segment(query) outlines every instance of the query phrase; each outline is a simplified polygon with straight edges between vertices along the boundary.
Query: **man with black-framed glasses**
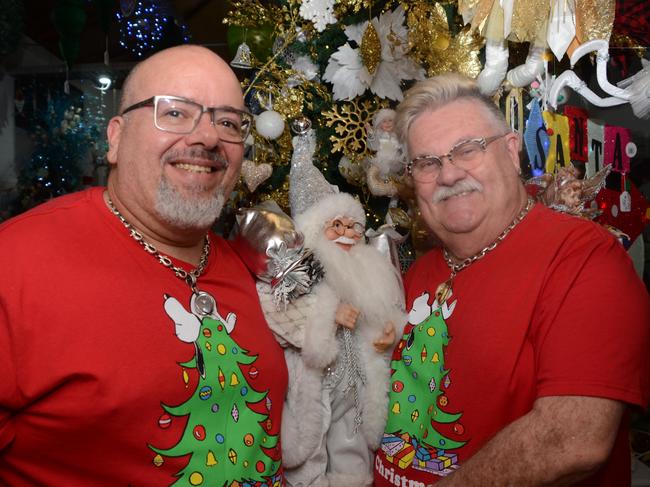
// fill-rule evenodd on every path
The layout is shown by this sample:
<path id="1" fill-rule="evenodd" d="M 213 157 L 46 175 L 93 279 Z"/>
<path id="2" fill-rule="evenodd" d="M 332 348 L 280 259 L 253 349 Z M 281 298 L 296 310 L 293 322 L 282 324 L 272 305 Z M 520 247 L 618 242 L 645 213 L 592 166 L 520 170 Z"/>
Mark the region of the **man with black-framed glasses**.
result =
<path id="1" fill-rule="evenodd" d="M 119 113 L 108 122 L 108 160 L 111 167 L 107 188 L 94 188 L 55 199 L 0 226 L 1 265 L 0 291 L 0 485 L 100 486 L 221 485 L 256 484 L 270 487 L 284 484 L 280 446 L 281 413 L 288 380 L 284 357 L 263 316 L 252 276 L 228 242 L 210 230 L 240 175 L 245 141 L 253 119 L 245 107 L 239 82 L 227 63 L 207 48 L 187 45 L 160 51 L 136 66 L 124 83 Z"/>
<path id="2" fill-rule="evenodd" d="M 405 285 L 409 323 L 393 354 L 387 426 L 375 460 L 375 485 L 504 486 L 580 485 L 604 486 L 630 485 L 630 454 L 627 434 L 630 409 L 647 407 L 649 393 L 650 301 L 622 246 L 598 224 L 549 210 L 529 197 L 520 178 L 520 136 L 510 130 L 496 104 L 481 94 L 474 81 L 452 73 L 416 83 L 397 109 L 396 131 L 408 154 L 407 170 L 412 180 L 422 217 L 441 245 L 420 257 L 407 273 Z"/>

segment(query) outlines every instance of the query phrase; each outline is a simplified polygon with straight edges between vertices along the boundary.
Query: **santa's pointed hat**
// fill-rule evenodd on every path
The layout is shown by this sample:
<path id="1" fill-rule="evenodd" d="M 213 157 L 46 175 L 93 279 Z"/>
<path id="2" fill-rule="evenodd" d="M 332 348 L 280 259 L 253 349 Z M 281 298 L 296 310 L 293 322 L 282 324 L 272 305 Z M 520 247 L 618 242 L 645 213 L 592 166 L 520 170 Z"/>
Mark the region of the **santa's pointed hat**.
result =
<path id="1" fill-rule="evenodd" d="M 330 184 L 312 162 L 316 146 L 316 140 L 314 130 L 310 129 L 306 133 L 295 136 L 292 140 L 294 150 L 291 163 L 289 196 L 292 216 L 296 223 L 296 227 L 305 235 L 305 243 L 308 247 L 322 231 L 325 223 L 337 217 L 347 216 L 365 226 L 366 220 L 365 212 L 359 201 L 349 194 L 339 192 L 337 187 Z"/>

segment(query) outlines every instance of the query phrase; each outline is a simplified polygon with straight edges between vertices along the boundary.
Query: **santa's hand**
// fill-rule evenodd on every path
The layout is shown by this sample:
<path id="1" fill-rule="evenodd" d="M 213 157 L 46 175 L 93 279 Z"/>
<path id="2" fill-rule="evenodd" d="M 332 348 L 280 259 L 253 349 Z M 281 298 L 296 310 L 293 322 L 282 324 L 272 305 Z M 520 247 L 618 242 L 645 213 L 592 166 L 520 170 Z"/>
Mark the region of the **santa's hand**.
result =
<path id="1" fill-rule="evenodd" d="M 395 334 L 395 328 L 393 322 L 387 322 L 382 333 L 381 337 L 373 342 L 374 348 L 378 353 L 382 353 L 394 344 L 396 335 Z"/>
<path id="2" fill-rule="evenodd" d="M 355 325 L 360 312 L 357 309 L 350 305 L 345 303 L 341 303 L 338 308 L 335 316 L 335 320 L 336 324 L 343 326 L 350 329 L 354 329 Z"/>

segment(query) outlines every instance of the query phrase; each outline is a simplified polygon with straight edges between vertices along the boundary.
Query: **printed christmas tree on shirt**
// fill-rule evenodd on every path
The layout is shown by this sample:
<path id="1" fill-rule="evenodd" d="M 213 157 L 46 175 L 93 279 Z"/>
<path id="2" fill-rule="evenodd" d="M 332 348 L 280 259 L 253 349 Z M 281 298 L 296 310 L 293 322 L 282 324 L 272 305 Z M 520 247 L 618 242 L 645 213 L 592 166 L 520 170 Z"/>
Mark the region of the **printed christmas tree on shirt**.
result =
<path id="1" fill-rule="evenodd" d="M 258 357 L 251 356 L 232 339 L 223 320 L 207 315 L 200 320 L 200 332 L 194 343 L 202 356 L 203 366 L 198 367 L 198 385 L 192 395 L 183 403 L 177 406 L 162 405 L 165 411 L 174 417 L 187 417 L 187 424 L 180 440 L 169 449 L 151 448 L 160 455 L 175 457 L 191 454 L 187 465 L 178 473 L 179 479 L 172 485 L 199 485 L 212 486 L 249 485 L 254 486 L 279 485 L 279 462 L 271 457 L 279 458 L 278 436 L 269 433 L 272 427 L 268 412 L 272 406 L 266 392 L 260 392 L 251 387 L 240 366 L 253 364 Z M 191 361 L 180 365 L 189 368 L 197 368 L 197 357 Z M 257 372 L 254 366 L 247 369 L 249 377 L 254 378 Z"/>
<path id="2" fill-rule="evenodd" d="M 449 342 L 448 329 L 441 309 L 435 302 L 432 310 L 427 301 L 429 294 L 425 293 L 414 301 L 414 307 L 423 306 L 427 311 L 419 323 L 408 325 L 391 363 L 393 370 L 389 400 L 388 420 L 381 448 L 386 454 L 387 460 L 402 468 L 411 467 L 442 475 L 450 466 L 457 464 L 456 455 L 448 451 L 462 447 L 465 443 L 446 437 L 436 429 L 436 424 L 447 424 L 456 422 L 462 417 L 461 413 L 453 414 L 441 409 L 447 407 L 448 400 L 444 391 L 450 387 L 451 379 L 444 363 L 444 351 Z M 459 434 L 463 432 L 463 426 L 458 422 L 453 429 Z M 426 388 L 421 387 L 423 383 L 428 384 Z M 413 310 L 409 316 L 414 316 Z"/>

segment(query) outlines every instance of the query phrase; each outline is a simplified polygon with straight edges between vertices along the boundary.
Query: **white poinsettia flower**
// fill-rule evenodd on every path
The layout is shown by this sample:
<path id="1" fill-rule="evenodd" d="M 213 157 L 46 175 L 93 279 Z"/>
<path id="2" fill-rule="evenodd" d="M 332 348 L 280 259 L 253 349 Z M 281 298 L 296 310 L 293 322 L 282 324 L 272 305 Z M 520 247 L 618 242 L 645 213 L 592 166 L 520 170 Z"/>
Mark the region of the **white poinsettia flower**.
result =
<path id="1" fill-rule="evenodd" d="M 370 21 L 377 32 L 381 46 L 381 59 L 374 73 L 370 72 L 363 62 L 360 47 L 354 48 L 348 43 L 344 44 L 331 56 L 323 78 L 333 84 L 333 95 L 335 100 L 350 100 L 361 95 L 368 89 L 378 97 L 399 101 L 404 98 L 400 85 L 403 80 L 424 79 L 426 71 L 408 56 L 408 32 L 404 24 L 405 16 L 403 8 L 400 6 L 393 11 L 385 13 Z M 349 40 L 361 46 L 363 36 L 368 27 L 369 21 L 345 27 L 345 33 Z"/>
<path id="2" fill-rule="evenodd" d="M 306 20 L 310 21 L 314 24 L 314 28 L 319 32 L 323 32 L 328 24 L 333 24 L 337 22 L 337 20 L 334 14 L 334 8 L 335 0 L 303 0 L 299 10 L 300 16 Z"/>

